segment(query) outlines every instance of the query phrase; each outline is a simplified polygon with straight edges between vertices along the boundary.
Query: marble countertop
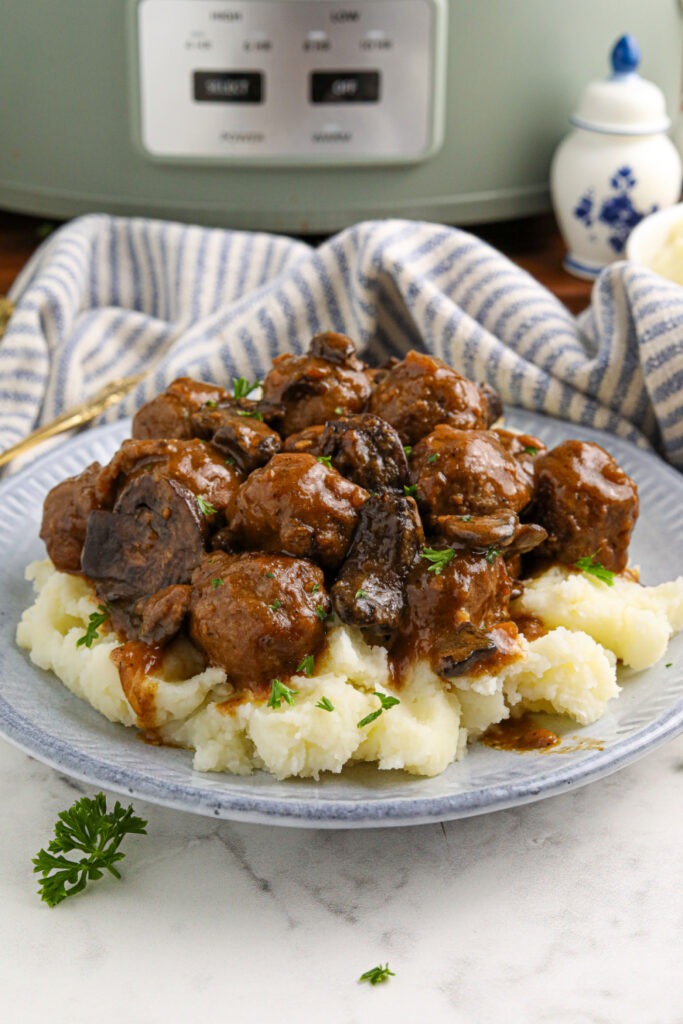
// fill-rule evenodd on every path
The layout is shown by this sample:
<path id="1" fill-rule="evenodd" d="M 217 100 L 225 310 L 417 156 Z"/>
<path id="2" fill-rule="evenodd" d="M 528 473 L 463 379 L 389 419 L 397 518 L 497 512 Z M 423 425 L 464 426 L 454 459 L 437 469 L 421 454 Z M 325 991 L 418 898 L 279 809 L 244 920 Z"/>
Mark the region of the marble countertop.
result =
<path id="1" fill-rule="evenodd" d="M 614 775 L 564 795 L 506 811 L 442 824 L 378 830 L 338 831 L 304 830 L 216 821 L 135 801 L 136 812 L 148 820 L 148 836 L 127 836 L 121 882 L 107 878 L 52 910 L 38 898 L 30 859 L 50 839 L 57 813 L 93 788 L 60 775 L 0 740 L 0 804 L 4 812 L 0 841 L 0 976 L 5 1022 L 65 1024 L 145 1024 L 246 1019 L 257 1022 L 352 1024 L 363 1021 L 465 1024 L 680 1024 L 683 1020 L 683 736 Z M 362 972 L 387 961 L 395 976 L 375 987 L 356 981 Z"/>

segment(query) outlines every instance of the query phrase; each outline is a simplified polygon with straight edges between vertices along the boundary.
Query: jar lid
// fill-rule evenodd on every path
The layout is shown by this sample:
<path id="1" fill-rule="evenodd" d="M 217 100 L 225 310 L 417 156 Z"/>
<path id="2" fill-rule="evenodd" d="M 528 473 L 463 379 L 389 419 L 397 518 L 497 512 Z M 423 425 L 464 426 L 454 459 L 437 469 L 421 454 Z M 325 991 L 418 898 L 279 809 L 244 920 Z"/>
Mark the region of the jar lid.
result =
<path id="1" fill-rule="evenodd" d="M 627 34 L 621 37 L 614 46 L 610 56 L 612 73 L 608 79 L 590 83 L 585 90 L 577 111 L 570 118 L 570 122 L 577 127 L 606 134 L 643 135 L 667 131 L 670 126 L 670 120 L 667 115 L 665 98 L 661 90 L 653 83 L 640 77 L 637 71 L 641 58 L 640 48 L 633 36 Z"/>

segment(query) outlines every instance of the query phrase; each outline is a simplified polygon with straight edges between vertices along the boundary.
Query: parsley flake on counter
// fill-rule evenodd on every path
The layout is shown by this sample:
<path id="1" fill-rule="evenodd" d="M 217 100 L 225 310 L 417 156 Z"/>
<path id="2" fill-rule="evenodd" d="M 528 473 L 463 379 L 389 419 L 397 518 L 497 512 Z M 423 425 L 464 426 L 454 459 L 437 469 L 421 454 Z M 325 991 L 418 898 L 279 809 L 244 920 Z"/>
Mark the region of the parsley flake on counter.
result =
<path id="1" fill-rule="evenodd" d="M 224 582 L 222 578 L 212 578 L 211 583 L 212 587 L 214 590 L 223 585 L 223 581 Z"/>
<path id="2" fill-rule="evenodd" d="M 524 447 L 523 451 L 528 454 L 533 456 L 537 455 L 539 450 L 537 447 L 530 445 Z"/>
<path id="3" fill-rule="evenodd" d="M 314 655 L 306 655 L 302 660 L 295 670 L 297 673 L 302 672 L 308 677 L 312 676 L 314 669 Z"/>
<path id="4" fill-rule="evenodd" d="M 367 598 L 367 593 L 364 589 L 360 588 L 356 591 L 355 596 L 356 600 L 360 599 Z"/>
<path id="5" fill-rule="evenodd" d="M 377 709 L 369 714 L 356 724 L 358 728 L 362 728 L 376 720 L 385 710 L 388 710 L 401 703 L 399 699 L 395 697 L 375 691 L 373 695 L 379 698 L 381 707 Z"/>
<path id="6" fill-rule="evenodd" d="M 106 605 L 98 605 L 99 611 L 90 614 L 87 628 L 85 634 L 76 641 L 76 647 L 84 646 L 90 649 L 95 640 L 100 637 L 98 630 L 110 617 L 110 612 Z"/>
<path id="7" fill-rule="evenodd" d="M 431 563 L 428 568 L 428 572 L 432 572 L 436 575 L 440 575 L 443 569 L 453 558 L 455 554 L 455 550 L 450 548 L 442 549 L 434 549 L 425 547 L 421 552 L 421 556 Z"/>
<path id="8" fill-rule="evenodd" d="M 327 696 L 323 696 L 315 705 L 315 707 L 326 711 L 331 712 L 335 710 L 334 706 Z"/>
<path id="9" fill-rule="evenodd" d="M 492 545 L 486 549 L 485 555 L 485 559 L 488 564 L 492 565 L 500 554 L 500 549 Z"/>
<path id="10" fill-rule="evenodd" d="M 387 981 L 390 976 L 395 976 L 395 972 L 391 971 L 387 962 L 383 967 L 381 964 L 363 973 L 358 980 L 360 982 L 368 981 L 373 986 Z"/>
<path id="11" fill-rule="evenodd" d="M 581 557 L 576 561 L 575 566 L 585 574 L 594 576 L 609 586 L 613 586 L 615 573 L 604 566 L 594 555 Z"/>
<path id="12" fill-rule="evenodd" d="M 132 804 L 125 810 L 117 800 L 112 812 L 107 811 L 105 795 L 100 792 L 93 798 L 84 797 L 78 800 L 67 810 L 60 813 L 54 831 L 54 838 L 33 858 L 34 872 L 41 875 L 38 892 L 44 902 L 52 908 L 68 897 L 82 891 L 89 882 L 100 879 L 106 870 L 116 878 L 121 877 L 114 865 L 126 855 L 117 850 L 126 834 L 146 834 L 146 821 L 134 815 Z M 85 855 L 78 860 L 71 860 L 63 854 L 79 851 Z"/>
<path id="13" fill-rule="evenodd" d="M 665 668 L 667 668 L 672 667 L 673 662 L 670 662 L 665 664 Z"/>
<path id="14" fill-rule="evenodd" d="M 283 700 L 290 705 L 294 705 L 294 697 L 299 691 L 290 688 L 277 679 L 273 679 L 271 690 L 267 706 L 273 708 L 280 708 Z"/>
<path id="15" fill-rule="evenodd" d="M 197 503 L 202 514 L 206 516 L 213 515 L 217 513 L 217 509 L 213 505 L 207 501 L 201 496 L 197 496 Z"/>
<path id="16" fill-rule="evenodd" d="M 316 458 L 318 462 L 324 464 L 328 468 L 332 468 L 332 456 L 320 456 Z"/>
<path id="17" fill-rule="evenodd" d="M 282 606 L 282 602 L 280 599 L 276 599 L 272 604 L 268 605 L 270 609 L 275 611 L 280 609 Z"/>
<path id="18" fill-rule="evenodd" d="M 411 485 L 404 485 L 403 490 L 404 488 L 404 495 L 406 496 L 417 497 L 417 484 Z"/>

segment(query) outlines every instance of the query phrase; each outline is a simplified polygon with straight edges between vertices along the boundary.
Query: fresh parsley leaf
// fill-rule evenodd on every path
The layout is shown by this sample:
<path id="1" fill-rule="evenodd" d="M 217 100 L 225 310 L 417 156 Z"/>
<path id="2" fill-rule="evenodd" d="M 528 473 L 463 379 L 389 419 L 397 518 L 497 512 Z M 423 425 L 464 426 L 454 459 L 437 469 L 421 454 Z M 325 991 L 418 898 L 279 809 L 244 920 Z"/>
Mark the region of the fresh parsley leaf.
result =
<path id="1" fill-rule="evenodd" d="M 273 679 L 269 699 L 266 706 L 273 708 L 279 708 L 283 700 L 290 705 L 294 705 L 294 697 L 299 691 L 290 688 L 277 679 Z"/>
<path id="2" fill-rule="evenodd" d="M 217 513 L 217 509 L 213 505 L 207 501 L 201 496 L 197 496 L 197 502 L 200 510 L 202 514 L 206 516 L 213 515 Z"/>
<path id="3" fill-rule="evenodd" d="M 421 557 L 424 558 L 431 563 L 428 568 L 428 572 L 432 572 L 436 575 L 440 575 L 443 569 L 453 558 L 455 554 L 455 550 L 450 548 L 442 549 L 433 549 L 425 547 L 421 553 Z"/>
<path id="4" fill-rule="evenodd" d="M 212 578 L 211 583 L 212 587 L 214 590 L 223 585 L 223 581 L 224 582 L 222 578 Z"/>
<path id="5" fill-rule="evenodd" d="M 252 418 L 261 422 L 263 421 L 263 415 L 259 411 L 255 410 L 238 410 L 236 415 L 246 418 Z"/>
<path id="6" fill-rule="evenodd" d="M 413 450 L 413 446 L 409 445 L 404 445 L 403 449 L 407 458 L 411 456 Z"/>
<path id="7" fill-rule="evenodd" d="M 672 667 L 673 662 L 670 662 L 665 664 L 665 668 L 667 668 Z"/>
<path id="8" fill-rule="evenodd" d="M 373 986 L 387 981 L 390 976 L 395 976 L 395 972 L 391 971 L 387 962 L 383 967 L 381 964 L 362 974 L 358 980 L 362 982 L 368 981 Z"/>
<path id="9" fill-rule="evenodd" d="M 328 468 L 332 468 L 332 456 L 320 456 L 316 458 L 318 462 L 324 464 Z"/>
<path id="10" fill-rule="evenodd" d="M 326 711 L 331 712 L 335 710 L 334 706 L 327 696 L 323 696 L 314 706 L 318 708 Z"/>
<path id="11" fill-rule="evenodd" d="M 91 613 L 89 616 L 88 625 L 85 634 L 76 641 L 76 647 L 84 646 L 90 649 L 94 641 L 100 637 L 98 630 L 110 617 L 110 612 L 106 605 L 99 604 L 98 607 L 99 611 Z"/>
<path id="12" fill-rule="evenodd" d="M 374 696 L 379 697 L 381 707 L 372 712 L 357 723 L 357 728 L 362 728 L 376 720 L 385 710 L 388 710 L 401 703 L 399 699 L 395 697 L 375 691 Z"/>
<path id="13" fill-rule="evenodd" d="M 491 565 L 493 564 L 500 553 L 500 549 L 491 544 L 486 550 L 485 555 L 485 559 L 488 564 Z"/>
<path id="14" fill-rule="evenodd" d="M 210 399 L 204 402 L 204 407 L 211 409 L 213 409 L 217 408 L 217 402 L 214 400 Z"/>
<path id="15" fill-rule="evenodd" d="M 325 609 L 321 606 L 316 606 L 315 610 L 318 617 L 322 622 L 326 621 L 328 614 Z"/>
<path id="16" fill-rule="evenodd" d="M 343 411 L 341 407 L 337 406 L 334 410 L 335 415 L 339 416 L 343 415 Z"/>
<path id="17" fill-rule="evenodd" d="M 265 575 L 265 577 L 270 579 L 275 578 L 275 574 L 272 572 L 266 572 Z"/>
<path id="18" fill-rule="evenodd" d="M 430 463 L 434 463 L 438 460 L 440 456 L 440 452 L 434 452 L 427 458 L 427 462 Z"/>
<path id="19" fill-rule="evenodd" d="M 404 485 L 403 490 L 404 488 L 404 495 L 406 496 L 417 497 L 417 484 L 411 485 Z"/>
<path id="20" fill-rule="evenodd" d="M 356 591 L 355 596 L 356 600 L 360 599 L 367 598 L 367 593 L 364 589 L 360 588 Z"/>
<path id="21" fill-rule="evenodd" d="M 84 797 L 77 801 L 67 810 L 60 813 L 54 829 L 54 837 L 48 844 L 47 850 L 41 849 L 33 860 L 34 872 L 41 875 L 38 891 L 42 900 L 52 907 L 84 889 L 89 881 L 100 880 L 105 870 L 117 878 L 121 877 L 114 865 L 126 855 L 118 850 L 125 834 L 146 834 L 146 821 L 134 815 L 132 804 L 125 811 L 117 800 L 112 812 L 107 811 L 105 795 L 100 792 L 93 798 Z M 85 855 L 77 860 L 70 859 L 63 854 L 79 851 Z"/>
<path id="22" fill-rule="evenodd" d="M 268 605 L 269 609 L 274 610 L 274 611 L 279 610 L 282 606 L 282 602 L 280 599 L 276 599 L 272 604 Z"/>
<path id="23" fill-rule="evenodd" d="M 529 445 L 524 447 L 523 451 L 528 454 L 533 456 L 537 455 L 539 450 L 536 446 Z"/>
<path id="24" fill-rule="evenodd" d="M 575 563 L 576 567 L 586 574 L 594 576 L 609 586 L 613 586 L 615 573 L 607 569 L 594 555 L 581 557 Z"/>
<path id="25" fill-rule="evenodd" d="M 233 397 L 238 400 L 246 397 L 253 391 L 263 383 L 257 379 L 254 383 L 250 383 L 247 379 L 243 377 L 233 378 Z"/>
<path id="26" fill-rule="evenodd" d="M 316 593 L 320 590 L 320 586 L 317 582 L 316 584 L 314 584 L 311 590 L 311 593 Z"/>
<path id="27" fill-rule="evenodd" d="M 473 519 L 472 515 L 467 514 L 469 515 L 464 515 L 457 517 L 463 522 L 469 522 Z"/>
<path id="28" fill-rule="evenodd" d="M 231 457 L 226 457 L 224 461 L 226 465 L 233 467 L 236 465 L 235 460 Z"/>
<path id="29" fill-rule="evenodd" d="M 314 669 L 314 657 L 312 654 L 304 657 L 299 665 L 296 669 L 296 673 L 302 672 L 308 677 L 312 676 Z"/>

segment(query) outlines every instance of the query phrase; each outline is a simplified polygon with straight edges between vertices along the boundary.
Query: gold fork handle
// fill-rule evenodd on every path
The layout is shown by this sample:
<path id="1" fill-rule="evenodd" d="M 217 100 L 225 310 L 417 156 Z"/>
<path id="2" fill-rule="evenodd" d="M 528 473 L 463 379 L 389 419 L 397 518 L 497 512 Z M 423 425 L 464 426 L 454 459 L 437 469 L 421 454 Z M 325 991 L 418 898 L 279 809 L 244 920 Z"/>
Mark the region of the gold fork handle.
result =
<path id="1" fill-rule="evenodd" d="M 67 430 L 81 426 L 93 420 L 106 409 L 122 400 L 143 378 L 144 373 L 133 377 L 115 379 L 103 387 L 93 398 L 34 431 L 21 441 L 0 453 L 0 467 L 4 466 L 17 456 L 23 454 L 42 442 Z"/>

